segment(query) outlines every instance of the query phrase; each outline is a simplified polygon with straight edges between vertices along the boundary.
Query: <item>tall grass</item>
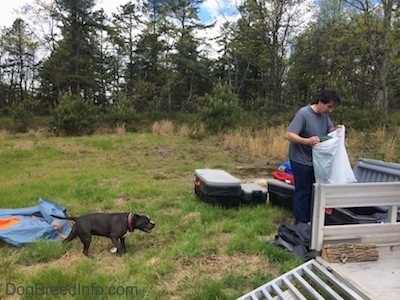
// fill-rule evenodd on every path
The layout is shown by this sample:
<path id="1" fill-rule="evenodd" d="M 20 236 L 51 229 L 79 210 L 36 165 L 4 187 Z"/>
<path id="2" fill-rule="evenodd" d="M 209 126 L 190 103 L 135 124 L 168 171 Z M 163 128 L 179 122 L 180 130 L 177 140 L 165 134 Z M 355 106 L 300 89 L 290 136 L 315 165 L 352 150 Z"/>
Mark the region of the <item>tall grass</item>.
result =
<path id="1" fill-rule="evenodd" d="M 184 123 L 178 127 L 173 122 L 169 120 L 164 120 L 157 122 L 153 123 L 153 124 L 151 128 L 152 133 L 158 134 L 171 135 L 178 134 L 176 135 L 188 137 L 186 136 L 193 137 L 202 137 L 205 133 L 205 129 L 204 124 L 196 125 L 189 126 L 189 125 Z"/>
<path id="2" fill-rule="evenodd" d="M 285 129 L 282 126 L 277 128 L 267 128 L 263 130 L 252 132 L 246 129 L 228 134 L 224 134 L 222 138 L 223 142 L 223 149 L 229 151 L 245 152 L 248 157 L 255 159 L 266 158 L 271 158 L 277 160 L 283 160 L 287 159 L 287 153 L 288 143 L 284 136 Z"/>
<path id="3" fill-rule="evenodd" d="M 355 163 L 358 158 L 361 157 L 373 158 L 393 162 L 399 162 L 400 158 L 400 150 L 398 142 L 400 135 L 400 131 L 390 131 L 385 128 L 378 128 L 374 131 L 366 132 L 361 132 L 353 130 L 346 130 L 346 145 L 348 154 L 351 162 Z"/>
<path id="4" fill-rule="evenodd" d="M 249 157 L 253 159 L 264 158 L 268 161 L 282 161 L 288 159 L 288 142 L 284 137 L 286 127 L 280 126 L 281 127 L 268 128 L 254 132 L 244 129 L 228 134 L 224 134 L 222 138 L 223 142 L 223 149 L 229 151 L 244 152 Z M 395 162 L 400 161 L 400 154 L 398 142 L 400 135 L 400 130 L 394 131 L 389 131 L 385 128 L 378 128 L 374 131 L 368 132 L 360 132 L 352 129 L 346 130 L 346 146 L 349 158 L 353 164 L 359 157 L 366 157 Z"/>
<path id="5" fill-rule="evenodd" d="M 163 120 L 159 122 L 155 122 L 152 126 L 152 132 L 154 133 L 171 135 L 174 134 L 175 127 L 172 121 L 167 120 Z"/>

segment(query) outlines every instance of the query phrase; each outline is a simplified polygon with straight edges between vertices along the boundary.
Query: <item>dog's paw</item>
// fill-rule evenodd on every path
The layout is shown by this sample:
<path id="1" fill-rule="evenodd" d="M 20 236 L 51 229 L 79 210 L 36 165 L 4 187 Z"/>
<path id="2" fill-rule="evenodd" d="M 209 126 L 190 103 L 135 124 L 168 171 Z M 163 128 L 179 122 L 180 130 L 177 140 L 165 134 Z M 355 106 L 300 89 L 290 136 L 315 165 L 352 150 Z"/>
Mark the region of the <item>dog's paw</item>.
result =
<path id="1" fill-rule="evenodd" d="M 110 250 L 111 253 L 113 254 L 117 253 L 117 249 L 118 251 L 117 247 L 112 247 Z"/>

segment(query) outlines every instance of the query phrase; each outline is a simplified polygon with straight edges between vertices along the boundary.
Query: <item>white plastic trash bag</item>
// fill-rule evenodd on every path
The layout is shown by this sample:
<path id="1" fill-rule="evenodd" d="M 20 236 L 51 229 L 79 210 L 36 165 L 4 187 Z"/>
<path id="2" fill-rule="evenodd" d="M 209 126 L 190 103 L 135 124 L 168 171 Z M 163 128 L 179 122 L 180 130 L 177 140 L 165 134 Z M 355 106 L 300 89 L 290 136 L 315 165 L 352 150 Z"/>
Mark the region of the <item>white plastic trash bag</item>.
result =
<path id="1" fill-rule="evenodd" d="M 350 164 L 344 142 L 345 140 L 345 127 L 341 126 L 327 135 L 332 138 L 319 143 L 313 147 L 313 163 L 316 183 L 322 183 L 339 184 L 356 182 L 355 176 Z"/>

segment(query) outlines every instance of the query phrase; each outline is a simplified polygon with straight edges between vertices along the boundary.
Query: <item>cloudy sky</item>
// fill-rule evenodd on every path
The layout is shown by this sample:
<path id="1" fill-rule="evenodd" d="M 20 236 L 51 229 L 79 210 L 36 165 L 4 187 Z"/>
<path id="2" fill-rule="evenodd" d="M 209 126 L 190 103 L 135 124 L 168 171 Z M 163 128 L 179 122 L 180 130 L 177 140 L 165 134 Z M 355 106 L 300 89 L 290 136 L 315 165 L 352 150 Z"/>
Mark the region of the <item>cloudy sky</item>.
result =
<path id="1" fill-rule="evenodd" d="M 241 0 L 206 0 L 201 7 L 201 11 L 200 15 L 201 19 L 207 23 L 219 19 L 217 18 L 226 17 L 228 18 L 237 13 L 236 7 Z M 10 1 L 2 1 L 1 5 L 0 16 L 0 26 L 10 26 L 15 19 L 18 15 L 17 11 L 22 7 L 27 4 L 33 4 L 35 0 L 12 0 Z M 120 6 L 129 2 L 128 0 L 97 0 L 97 8 L 102 8 L 106 11 L 107 15 L 116 10 L 116 8 Z"/>
<path id="2" fill-rule="evenodd" d="M 213 42 L 214 38 L 218 36 L 220 27 L 218 24 L 222 24 L 229 20 L 236 19 L 238 15 L 237 7 L 243 0 L 206 0 L 201 4 L 199 15 L 201 21 L 205 24 L 217 23 L 214 27 L 198 33 L 199 38 L 206 38 L 210 44 L 202 44 L 199 50 L 205 51 L 211 56 L 216 56 L 218 46 Z M 0 13 L 0 29 L 5 26 L 10 27 L 15 19 L 19 16 L 19 12 L 25 5 L 34 5 L 35 0 L 13 0 L 9 1 L 2 1 Z M 115 12 L 118 7 L 129 2 L 129 0 L 97 0 L 97 9 L 103 8 L 106 14 L 110 16 L 112 12 Z M 40 0 L 46 2 L 52 0 Z"/>
<path id="3" fill-rule="evenodd" d="M 205 0 L 201 5 L 199 15 L 201 21 L 205 24 L 210 24 L 216 22 L 216 26 L 205 31 L 203 30 L 198 33 L 198 37 L 206 39 L 211 45 L 203 44 L 200 50 L 202 50 L 213 56 L 216 55 L 217 46 L 214 41 L 214 38 L 218 36 L 220 25 L 228 21 L 234 20 L 238 18 L 238 12 L 237 8 L 244 0 Z M 16 0 L 4 1 L 1 2 L 0 17 L 0 28 L 5 26 L 10 27 L 15 19 L 19 16 L 18 11 L 20 11 L 23 6 L 28 4 L 33 5 L 36 0 Z M 103 8 L 107 15 L 111 16 L 111 12 L 115 12 L 118 7 L 129 2 L 129 0 L 96 0 L 97 4 L 96 8 L 98 9 Z M 304 13 L 303 19 L 309 19 L 308 13 Z M 313 0 L 305 1 L 305 7 L 308 5 L 307 2 L 311 3 Z M 51 0 L 39 0 L 46 2 Z"/>

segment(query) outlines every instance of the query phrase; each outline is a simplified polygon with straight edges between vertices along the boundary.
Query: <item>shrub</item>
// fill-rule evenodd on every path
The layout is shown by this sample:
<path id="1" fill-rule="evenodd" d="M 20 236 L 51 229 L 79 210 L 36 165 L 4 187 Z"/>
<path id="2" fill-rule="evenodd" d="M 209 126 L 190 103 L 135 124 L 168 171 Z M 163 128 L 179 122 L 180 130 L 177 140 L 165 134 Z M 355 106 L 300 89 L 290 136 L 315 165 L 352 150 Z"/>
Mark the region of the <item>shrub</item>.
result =
<path id="1" fill-rule="evenodd" d="M 211 95 L 205 95 L 205 107 L 201 111 L 201 119 L 204 123 L 207 129 L 213 132 L 223 132 L 236 127 L 241 111 L 238 105 L 238 100 L 237 96 L 230 92 L 228 88 L 218 83 L 214 88 Z"/>
<path id="2" fill-rule="evenodd" d="M 111 105 L 106 112 L 104 121 L 109 125 L 116 127 L 120 127 L 123 123 L 128 130 L 134 130 L 135 122 L 139 119 L 135 109 L 132 106 L 129 100 L 125 98 L 120 98 L 118 102 Z"/>
<path id="3" fill-rule="evenodd" d="M 97 108 L 83 100 L 82 98 L 69 95 L 65 95 L 61 97 L 60 102 L 52 112 L 52 118 L 50 122 L 51 126 L 53 126 L 57 132 L 62 132 L 68 135 L 75 135 L 92 134 L 96 129 L 99 123 L 99 113 Z"/>
<path id="4" fill-rule="evenodd" d="M 12 117 L 14 130 L 18 132 L 27 132 L 29 123 L 32 119 L 32 114 L 27 111 L 22 105 L 14 104 L 11 108 L 11 115 Z"/>
<path id="5" fill-rule="evenodd" d="M 385 117 L 382 113 L 378 111 L 376 107 L 362 107 L 364 108 L 356 107 L 345 107 L 339 106 L 339 108 L 333 112 L 331 117 L 334 121 L 334 123 L 340 123 L 345 125 L 346 127 L 351 128 L 358 130 L 362 130 L 366 131 L 373 130 L 378 127 L 383 126 L 386 122 Z"/>

